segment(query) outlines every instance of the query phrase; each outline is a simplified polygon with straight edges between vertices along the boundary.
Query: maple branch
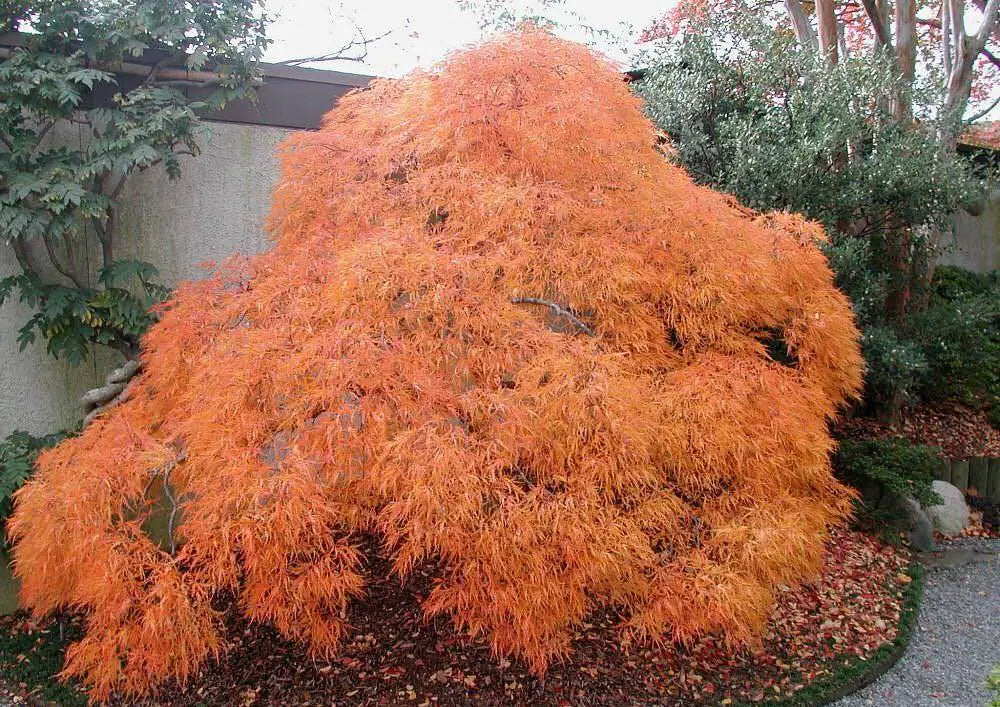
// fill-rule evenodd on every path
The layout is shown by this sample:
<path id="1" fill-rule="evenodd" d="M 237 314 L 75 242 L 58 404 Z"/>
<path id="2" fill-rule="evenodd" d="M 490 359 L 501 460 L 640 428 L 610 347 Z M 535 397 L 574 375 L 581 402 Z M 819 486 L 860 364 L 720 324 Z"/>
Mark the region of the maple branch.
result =
<path id="1" fill-rule="evenodd" d="M 171 511 L 168 520 L 167 531 L 171 556 L 176 553 L 176 544 L 174 534 L 174 527 L 178 506 L 177 501 L 170 489 L 169 479 L 171 471 L 176 467 L 177 462 L 172 462 L 166 467 L 162 473 L 162 481 L 164 492 L 171 505 Z"/>
<path id="2" fill-rule="evenodd" d="M 995 56 L 989 49 L 985 48 L 980 51 L 980 54 L 987 58 L 989 62 L 998 68 L 1000 68 L 1000 57 Z"/>
<path id="3" fill-rule="evenodd" d="M 103 386 L 89 390 L 80 399 L 81 404 L 87 407 L 93 406 L 102 407 L 112 400 L 126 388 L 125 383 L 120 382 L 118 383 L 108 383 Z"/>
<path id="4" fill-rule="evenodd" d="M 595 336 L 594 330 L 577 317 L 574 313 L 556 303 L 550 301 L 537 298 L 525 297 L 527 298 L 512 298 L 511 302 L 515 304 L 533 304 L 548 307 L 555 315 L 567 318 L 584 333 L 590 336 Z"/>
<path id="5" fill-rule="evenodd" d="M 990 113 L 1000 102 L 1000 96 L 999 96 L 991 102 L 989 106 L 979 112 L 968 118 L 966 118 L 964 122 L 972 123 Z"/>
<path id="6" fill-rule="evenodd" d="M 87 426 L 97 415 L 111 408 L 128 401 L 132 397 L 134 390 L 131 380 L 143 367 L 141 360 L 129 357 L 135 354 L 127 351 L 121 351 L 129 359 L 120 367 L 111 371 L 106 378 L 104 386 L 88 391 L 81 400 L 85 407 L 94 406 L 84 418 L 83 427 Z"/>

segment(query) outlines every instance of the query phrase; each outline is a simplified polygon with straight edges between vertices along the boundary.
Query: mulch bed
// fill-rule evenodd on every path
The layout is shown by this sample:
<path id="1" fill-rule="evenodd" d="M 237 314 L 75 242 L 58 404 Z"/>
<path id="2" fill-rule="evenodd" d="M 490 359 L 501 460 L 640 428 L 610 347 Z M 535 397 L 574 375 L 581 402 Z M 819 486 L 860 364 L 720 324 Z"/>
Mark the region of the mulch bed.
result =
<path id="1" fill-rule="evenodd" d="M 908 552 L 883 545 L 863 533 L 837 530 L 827 547 L 825 573 L 818 583 L 782 590 L 761 647 L 733 653 L 717 637 L 707 637 L 687 647 L 638 647 L 622 651 L 618 645 L 614 614 L 594 615 L 576 636 L 573 653 L 565 662 L 552 666 L 544 679 L 533 678 L 519 661 L 494 657 L 487 646 L 456 633 L 447 619 L 425 622 L 418 606 L 430 583 L 430 576 L 417 576 L 402 587 L 396 579 L 378 580 L 351 613 L 354 630 L 336 660 L 312 661 L 300 646 L 283 640 L 267 627 L 250 626 L 233 616 L 228 623 L 227 653 L 220 664 L 209 665 L 186 686 L 168 685 L 141 705 L 210 705 L 511 705 L 737 704 L 778 700 L 794 696 L 807 685 L 870 657 L 896 638 L 905 588 L 909 583 Z M 22 617 L 7 620 L 0 632 L 40 631 L 38 646 L 56 635 L 51 627 L 36 627 Z M 9 685 L 18 696 L 32 702 L 37 685 Z M 31 660 L 22 654 L 8 660 Z M 0 675 L 7 672 L 0 657 Z"/>
<path id="2" fill-rule="evenodd" d="M 850 439 L 863 439 L 893 437 L 903 437 L 913 442 L 941 448 L 944 456 L 949 459 L 960 460 L 981 456 L 1000 457 L 1000 431 L 992 426 L 983 411 L 955 402 L 931 403 L 902 410 L 899 424 L 891 426 L 870 418 L 857 418 L 839 421 L 834 430 L 835 437 Z"/>

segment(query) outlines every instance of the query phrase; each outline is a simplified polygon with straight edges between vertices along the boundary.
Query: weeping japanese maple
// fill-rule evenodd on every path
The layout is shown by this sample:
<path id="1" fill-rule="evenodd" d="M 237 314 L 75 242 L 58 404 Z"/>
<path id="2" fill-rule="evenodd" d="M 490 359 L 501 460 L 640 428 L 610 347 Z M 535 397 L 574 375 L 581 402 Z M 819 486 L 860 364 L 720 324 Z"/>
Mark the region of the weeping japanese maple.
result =
<path id="1" fill-rule="evenodd" d="M 288 139 L 270 221 L 274 249 L 181 286 L 143 342 L 144 371 L 125 401 L 40 458 L 38 475 L 19 493 L 10 528 L 23 602 L 39 615 L 70 605 L 87 613 L 87 634 L 68 651 L 65 675 L 83 676 L 97 697 L 147 691 L 165 678 L 184 679 L 222 648 L 217 601 L 234 594 L 244 614 L 325 655 L 335 653 L 367 580 L 362 538 L 379 537 L 401 576 L 421 564 L 440 572 L 423 610 L 451 615 L 458 627 L 525 661 L 538 673 L 569 650 L 573 628 L 599 606 L 620 611 L 623 639 L 678 640 L 717 630 L 739 644 L 763 630 L 776 587 L 817 573 L 826 529 L 849 514 L 851 494 L 830 475 L 827 421 L 860 384 L 861 359 L 850 309 L 818 248 L 821 229 L 793 215 L 750 213 L 722 195 L 696 185 L 656 150 L 653 130 L 616 68 L 589 50 L 531 28 L 455 55 L 436 68 L 350 94 L 329 113 L 321 130 Z M 160 487 L 178 507 L 163 547 L 143 530 Z"/>

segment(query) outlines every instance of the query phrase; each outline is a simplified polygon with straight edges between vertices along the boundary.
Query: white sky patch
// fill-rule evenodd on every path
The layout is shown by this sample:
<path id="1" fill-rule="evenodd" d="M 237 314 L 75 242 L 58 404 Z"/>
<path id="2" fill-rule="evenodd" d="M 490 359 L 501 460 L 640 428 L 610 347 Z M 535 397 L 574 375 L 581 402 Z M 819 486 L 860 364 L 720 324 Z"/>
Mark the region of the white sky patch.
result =
<path id="1" fill-rule="evenodd" d="M 427 67 L 444 58 L 448 53 L 474 43 L 490 33 L 480 29 L 477 14 L 460 8 L 456 0 L 280 0 L 268 0 L 268 11 L 278 18 L 268 31 L 274 42 L 265 57 L 268 62 L 323 55 L 346 44 L 359 27 L 369 38 L 390 32 L 368 48 L 368 55 L 363 62 L 334 61 L 313 65 L 318 67 L 356 73 L 397 77 L 416 67 Z M 674 0 L 634 0 L 625 4 L 595 0 L 566 0 L 558 6 L 543 10 L 538 2 L 523 1 L 516 4 L 530 13 L 533 8 L 565 25 L 558 33 L 570 39 L 591 43 L 609 56 L 626 64 L 635 37 L 630 31 L 639 32 L 670 8 Z M 621 37 L 624 41 L 617 44 L 581 29 L 580 24 Z"/>

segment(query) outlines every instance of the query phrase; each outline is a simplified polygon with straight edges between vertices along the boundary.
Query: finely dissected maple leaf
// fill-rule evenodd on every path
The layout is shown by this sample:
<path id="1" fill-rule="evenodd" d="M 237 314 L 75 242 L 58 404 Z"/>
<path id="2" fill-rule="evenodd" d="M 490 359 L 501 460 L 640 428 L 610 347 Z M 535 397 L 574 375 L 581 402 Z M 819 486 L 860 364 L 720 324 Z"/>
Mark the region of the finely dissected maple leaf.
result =
<path id="1" fill-rule="evenodd" d="M 830 475 L 826 421 L 860 383 L 861 361 L 851 311 L 816 245 L 821 229 L 790 214 L 756 215 L 692 181 L 657 152 L 652 127 L 613 66 L 587 49 L 529 28 L 453 56 L 434 70 L 374 84 L 341 100 L 318 132 L 294 135 L 282 149 L 283 171 L 270 218 L 274 249 L 179 288 L 142 344 L 145 370 L 127 401 L 39 459 L 39 474 L 20 491 L 10 528 L 23 602 L 40 615 L 67 604 L 87 612 L 87 634 L 68 653 L 65 674 L 84 676 L 100 699 L 115 691 L 142 693 L 168 677 L 185 679 L 221 647 L 213 601 L 234 592 L 245 615 L 330 655 L 350 623 L 350 600 L 365 590 L 364 535 L 380 537 L 400 574 L 420 565 L 441 573 L 423 607 L 487 638 L 498 653 L 519 655 L 537 672 L 568 651 L 573 629 L 597 606 L 619 607 L 624 639 L 684 639 L 719 630 L 733 643 L 750 641 L 764 629 L 777 587 L 817 573 L 827 528 L 849 514 L 851 494 Z M 157 488 L 178 504 L 167 548 L 156 544 L 143 530 Z"/>

